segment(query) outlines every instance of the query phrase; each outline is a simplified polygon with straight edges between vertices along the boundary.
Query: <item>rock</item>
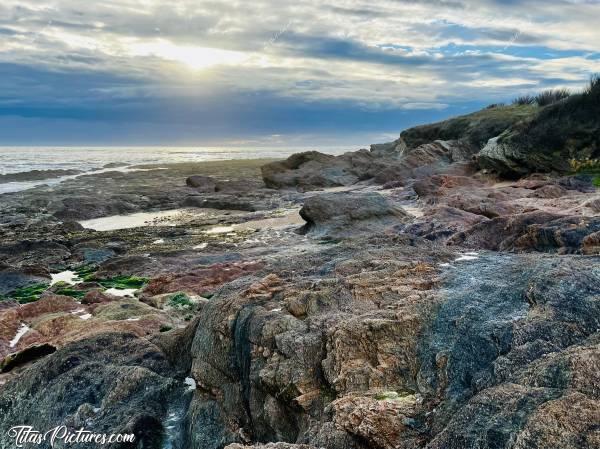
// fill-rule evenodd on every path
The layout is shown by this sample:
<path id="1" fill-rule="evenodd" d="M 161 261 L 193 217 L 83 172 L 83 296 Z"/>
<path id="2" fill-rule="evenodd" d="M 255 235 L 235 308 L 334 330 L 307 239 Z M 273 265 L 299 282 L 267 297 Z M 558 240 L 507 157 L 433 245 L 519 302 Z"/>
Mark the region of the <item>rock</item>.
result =
<path id="1" fill-rule="evenodd" d="M 208 176 L 195 175 L 187 178 L 186 181 L 186 185 L 195 189 L 200 192 L 208 193 L 217 191 L 217 184 L 216 180 Z"/>
<path id="2" fill-rule="evenodd" d="M 30 240 L 24 240 L 2 244 L 0 244 L 0 255 L 5 263 L 10 265 L 12 268 L 34 266 L 62 266 L 71 254 L 69 249 L 64 243 L 64 241 L 57 241 L 53 239 L 41 240 L 32 239 Z"/>
<path id="3" fill-rule="evenodd" d="M 572 176 L 567 176 L 559 178 L 555 181 L 558 185 L 568 190 L 573 190 L 584 193 L 592 193 L 596 192 L 596 188 L 593 184 L 592 176 L 588 175 L 576 175 Z"/>
<path id="4" fill-rule="evenodd" d="M 559 198 L 567 194 L 567 190 L 557 185 L 545 185 L 534 191 L 530 196 L 537 198 Z"/>
<path id="5" fill-rule="evenodd" d="M 94 276 L 99 279 L 104 279 L 119 276 L 141 275 L 146 272 L 149 268 L 153 266 L 155 262 L 149 257 L 141 255 L 128 256 L 114 257 L 100 264 Z"/>
<path id="6" fill-rule="evenodd" d="M 31 266 L 20 268 L 10 268 L 7 266 L 4 267 L 0 267 L 0 295 L 4 295 L 18 288 L 40 283 L 48 283 L 50 279 L 50 275 L 48 271 L 42 267 Z"/>
<path id="7" fill-rule="evenodd" d="M 486 145 L 480 152 L 477 157 L 478 164 L 482 168 L 495 171 L 501 175 L 507 177 L 516 178 L 528 174 L 530 170 L 525 163 L 526 156 L 514 147 L 508 146 L 499 142 L 499 136 L 490 139 Z"/>
<path id="8" fill-rule="evenodd" d="M 369 180 L 382 184 L 405 181 L 412 178 L 418 178 L 437 173 L 465 174 L 474 172 L 471 162 L 472 156 L 478 149 L 459 141 L 436 141 L 408 150 L 401 145 L 385 144 L 381 146 L 374 145 L 370 152 L 365 150 L 351 152 L 338 156 L 325 155 L 317 152 L 300 153 L 292 156 L 285 161 L 268 164 L 262 168 L 263 178 L 267 186 L 273 188 L 283 188 L 296 187 L 306 191 L 329 187 L 353 185 L 360 181 Z"/>
<path id="9" fill-rule="evenodd" d="M 54 210 L 53 214 L 57 219 L 75 221 L 114 215 L 118 215 L 136 212 L 139 208 L 127 199 L 120 198 L 117 196 L 106 199 L 99 199 L 94 196 L 71 196 L 56 201 L 49 205 L 49 209 Z"/>
<path id="10" fill-rule="evenodd" d="M 337 426 L 343 428 L 349 433 L 367 442 L 368 446 L 385 449 L 410 448 L 422 447 L 425 440 L 424 435 L 419 435 L 419 431 L 412 428 L 419 427 L 414 417 L 418 415 L 417 399 L 414 395 L 396 396 L 386 400 L 384 392 L 381 399 L 362 397 L 346 396 L 331 403 L 335 413 L 334 422 Z"/>
<path id="11" fill-rule="evenodd" d="M 49 344 L 44 343 L 38 345 L 34 344 L 20 351 L 9 354 L 2 360 L 0 360 L 0 373 L 6 373 L 11 371 L 14 369 L 32 362 L 51 354 L 56 351 L 55 347 Z"/>
<path id="12" fill-rule="evenodd" d="M 379 144 L 374 144 L 370 145 L 370 152 L 376 156 L 381 157 L 391 157 L 396 158 L 401 156 L 402 152 L 405 148 L 398 139 L 397 141 L 387 143 Z"/>
<path id="13" fill-rule="evenodd" d="M 72 311 L 76 310 L 79 306 L 72 298 L 63 296 L 51 295 L 45 295 L 39 300 L 33 303 L 7 308 L 0 310 L 0 359 L 11 353 L 24 349 L 30 345 L 39 344 L 49 342 L 46 338 L 31 325 L 33 321 L 38 320 L 44 315 L 69 315 Z M 16 339 L 17 334 L 21 337 Z M 40 321 L 39 325 L 44 325 Z"/>
<path id="14" fill-rule="evenodd" d="M 409 150 L 436 140 L 459 140 L 468 145 L 475 147 L 476 151 L 482 148 L 490 138 L 497 136 L 514 124 L 535 114 L 537 108 L 527 105 L 512 105 L 485 109 L 469 114 L 449 119 L 441 122 L 419 126 L 403 131 L 400 136 L 400 140 Z"/>
<path id="15" fill-rule="evenodd" d="M 349 153 L 344 156 L 337 157 L 312 151 L 293 155 L 284 161 L 269 163 L 261 168 L 263 179 L 267 187 L 279 189 L 283 188 L 298 187 L 304 190 L 314 190 L 319 188 L 341 186 L 354 184 L 360 180 L 354 168 L 354 158 L 367 159 L 373 158 L 368 152 L 359 153 L 355 155 Z"/>
<path id="16" fill-rule="evenodd" d="M 600 198 L 595 198 L 595 199 L 588 201 L 585 205 L 585 207 L 588 207 L 597 213 L 600 213 Z"/>
<path id="17" fill-rule="evenodd" d="M 471 157 L 483 138 L 532 107 L 494 107 L 480 114 L 406 132 L 395 142 L 336 157 L 312 153 L 293 157 L 265 171 L 278 183 L 304 191 L 351 183 L 353 187 L 322 194 L 264 189 L 255 161 L 248 182 L 237 172 L 251 162 L 227 162 L 221 171 L 185 164 L 152 172 L 114 173 L 7 196 L 0 206 L 0 273 L 11 270 L 28 279 L 78 267 L 95 269 L 99 279 L 136 275 L 151 280 L 136 298 L 114 298 L 103 293 L 100 283 L 80 283 L 67 291 L 83 300 L 46 293 L 36 304 L 0 303 L 0 430 L 24 421 L 42 429 L 61 424 L 110 432 L 133 431 L 144 448 L 216 449 L 242 447 L 355 449 L 584 448 L 597 446 L 600 373 L 600 262 L 600 223 L 589 177 L 530 175 L 519 181 L 500 182 L 489 173 L 476 173 Z M 87 199 L 83 214 L 92 214 L 92 199 L 103 213 L 121 201 L 138 210 L 169 210 L 185 204 L 221 208 L 182 226 L 95 232 L 63 226 L 52 214 L 68 204 L 74 190 Z M 302 203 L 306 235 L 298 236 L 291 227 L 265 227 L 224 237 L 203 234 L 206 227 L 281 216 Z M 180 184 L 191 173 L 220 177 L 215 192 L 197 192 Z M 259 210 L 280 209 L 273 214 L 227 213 L 234 203 Z M 11 442 L 0 431 L 0 448 Z M 387 182 L 388 191 L 372 184 Z"/>
<path id="18" fill-rule="evenodd" d="M 360 232 L 374 232 L 409 219 L 409 215 L 399 207 L 394 205 L 381 195 L 377 193 L 364 193 L 358 194 L 341 192 L 317 195 L 307 198 L 300 212 L 301 217 L 307 222 L 303 229 L 303 232 L 322 237 L 347 237 Z"/>
<path id="19" fill-rule="evenodd" d="M 96 304 L 118 300 L 119 298 L 109 295 L 103 293 L 102 290 L 94 289 L 89 291 L 88 291 L 82 299 L 81 303 L 85 305 Z"/>
<path id="20" fill-rule="evenodd" d="M 178 389 L 174 379 L 175 371 L 158 347 L 141 338 L 122 333 L 111 333 L 93 337 L 71 344 L 40 360 L 33 369 L 26 370 L 15 380 L 0 388 L 0 408 L 4 411 L 0 416 L 0 428 L 9 429 L 17 423 L 26 423 L 36 429 L 51 429 L 59 423 L 72 428 L 88 426 L 99 432 L 136 434 L 136 447 L 157 447 L 162 438 L 166 412 L 166 405 L 171 397 L 182 394 L 182 388 Z M 14 439 L 5 432 L 0 435 L 0 446 L 7 447 L 14 445 Z M 83 404 L 89 404 L 87 416 L 82 422 L 78 417 L 84 413 Z M 39 388 L 50 384 L 53 388 Z"/>
<path id="21" fill-rule="evenodd" d="M 398 227 L 405 232 L 423 237 L 429 240 L 447 239 L 455 234 L 467 231 L 477 224 L 488 220 L 482 214 L 467 212 L 467 211 L 446 206 L 436 206 L 426 211 L 422 218 L 418 219 L 413 223 Z"/>
<path id="22" fill-rule="evenodd" d="M 450 195 L 445 199 L 445 203 L 450 207 L 459 209 L 488 218 L 493 218 L 511 215 L 522 212 L 523 208 L 513 204 L 509 201 L 500 201 L 496 198 L 481 196 L 477 193 L 470 193 L 462 192 Z"/>
<path id="23" fill-rule="evenodd" d="M 433 197 L 437 197 L 447 195 L 453 189 L 460 187 L 465 187 L 480 188 L 484 186 L 483 183 L 469 177 L 445 175 L 432 175 L 414 182 L 413 187 L 418 196 L 422 198 Z"/>
<path id="24" fill-rule="evenodd" d="M 112 249 L 104 247 L 102 248 L 91 246 L 87 243 L 82 243 L 84 244 L 75 245 L 72 250 L 73 256 L 76 260 L 83 262 L 85 264 L 100 264 L 108 260 L 116 255 L 116 251 Z"/>
<path id="25" fill-rule="evenodd" d="M 398 180 L 394 180 L 396 181 L 389 181 L 383 184 L 382 188 L 385 190 L 390 189 L 394 189 L 399 188 L 404 186 L 404 181 Z"/>
<path id="26" fill-rule="evenodd" d="M 0 183 L 13 182 L 35 181 L 50 179 L 65 176 L 75 175 L 83 173 L 81 170 L 67 169 L 51 169 L 47 170 L 32 170 L 24 172 L 0 174 Z"/>
<path id="27" fill-rule="evenodd" d="M 184 207 L 188 207 L 209 208 L 221 210 L 233 210 L 253 212 L 264 208 L 262 205 L 240 200 L 238 195 L 234 196 L 226 195 L 211 197 L 192 195 L 186 197 L 181 204 Z"/>
<path id="28" fill-rule="evenodd" d="M 279 443 L 272 443 L 253 445 L 248 446 L 236 443 L 228 445 L 224 449 L 318 449 L 317 447 L 308 445 L 301 444 Z"/>
<path id="29" fill-rule="evenodd" d="M 455 235 L 449 240 L 449 244 L 460 244 L 493 250 L 530 249 L 545 251 L 575 252 L 581 250 L 584 244 L 584 239 L 600 230 L 600 218 L 569 217 L 543 212 L 532 212 L 518 215 L 498 217 L 475 225 L 471 228 Z M 591 239 L 586 245 L 590 245 Z"/>
<path id="30" fill-rule="evenodd" d="M 371 169 L 374 173 L 373 180 L 377 183 L 383 184 L 399 180 L 405 182 L 409 179 L 420 179 L 438 173 L 445 173 L 451 175 L 462 175 L 471 174 L 475 171 L 471 163 L 471 156 L 475 150 L 471 147 L 458 141 L 437 141 L 421 145 L 413 149 L 404 150 L 401 156 L 394 160 L 381 160 Z"/>
<path id="31" fill-rule="evenodd" d="M 202 296 L 212 293 L 222 285 L 239 277 L 251 274 L 262 268 L 261 262 L 235 262 L 231 263 L 215 264 L 204 268 L 200 268 L 184 273 L 162 275 L 151 279 L 147 286 L 143 289 L 142 294 L 148 296 L 153 296 L 168 293 L 184 292 L 189 294 Z"/>
<path id="32" fill-rule="evenodd" d="M 589 255 L 596 254 L 600 254 L 600 231 L 589 234 L 582 241 L 582 252 Z"/>

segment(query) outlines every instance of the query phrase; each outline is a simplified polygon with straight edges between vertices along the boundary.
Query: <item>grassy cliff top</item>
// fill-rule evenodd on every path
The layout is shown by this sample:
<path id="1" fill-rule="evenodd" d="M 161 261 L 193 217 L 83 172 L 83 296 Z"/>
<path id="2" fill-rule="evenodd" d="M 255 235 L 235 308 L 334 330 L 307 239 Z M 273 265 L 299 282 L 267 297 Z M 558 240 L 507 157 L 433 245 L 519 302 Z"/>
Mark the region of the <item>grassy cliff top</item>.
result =
<path id="1" fill-rule="evenodd" d="M 494 106 L 469 114 L 449 119 L 441 122 L 419 126 L 401 132 L 401 138 L 409 148 L 414 148 L 420 145 L 437 140 L 452 140 L 463 139 L 480 148 L 491 138 L 499 135 L 513 125 L 521 121 L 535 116 L 539 109 L 536 105 L 528 104 L 516 104 L 506 106 L 502 105 Z"/>

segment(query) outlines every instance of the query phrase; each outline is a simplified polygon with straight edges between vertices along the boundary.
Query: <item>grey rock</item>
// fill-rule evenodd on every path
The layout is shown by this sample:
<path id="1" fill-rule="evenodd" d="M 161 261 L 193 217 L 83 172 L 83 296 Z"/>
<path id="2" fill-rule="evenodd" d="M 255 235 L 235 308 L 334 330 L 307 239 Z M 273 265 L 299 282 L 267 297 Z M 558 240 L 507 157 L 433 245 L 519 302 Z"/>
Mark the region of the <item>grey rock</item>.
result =
<path id="1" fill-rule="evenodd" d="M 302 231 L 320 237 L 347 237 L 357 233 L 364 232 L 374 233 L 392 225 L 397 224 L 408 219 L 408 214 L 401 208 L 394 205 L 383 196 L 377 193 L 358 193 L 340 192 L 312 196 L 306 199 L 300 213 L 303 219 L 307 222 Z"/>
<path id="2" fill-rule="evenodd" d="M 162 439 L 164 417 L 167 411 L 167 404 L 177 393 L 177 382 L 173 379 L 175 372 L 159 349 L 145 340 L 129 334 L 113 333 L 100 335 L 68 345 L 38 362 L 0 390 L 0 408 L 4 411 L 0 416 L 0 429 L 8 429 L 18 423 L 24 423 L 44 431 L 64 424 L 73 431 L 83 426 L 99 433 L 133 433 L 137 438 L 132 448 L 158 448 Z M 15 443 L 5 431 L 0 436 L 0 446 L 10 447 Z M 51 445 L 47 441 L 38 447 L 47 449 Z M 82 443 L 72 447 L 88 447 Z"/>
<path id="3" fill-rule="evenodd" d="M 518 178 L 533 172 L 553 172 L 564 173 L 570 170 L 568 158 L 561 154 L 545 152 L 532 152 L 521 146 L 517 143 L 510 140 L 509 135 L 502 135 L 490 139 L 486 145 L 479 153 L 477 157 L 478 164 L 482 168 L 492 170 L 498 173 L 502 176 L 510 178 Z"/>
<path id="4" fill-rule="evenodd" d="M 217 184 L 216 180 L 208 176 L 195 175 L 187 178 L 186 181 L 186 186 L 194 188 L 200 192 L 215 192 L 217 189 Z"/>

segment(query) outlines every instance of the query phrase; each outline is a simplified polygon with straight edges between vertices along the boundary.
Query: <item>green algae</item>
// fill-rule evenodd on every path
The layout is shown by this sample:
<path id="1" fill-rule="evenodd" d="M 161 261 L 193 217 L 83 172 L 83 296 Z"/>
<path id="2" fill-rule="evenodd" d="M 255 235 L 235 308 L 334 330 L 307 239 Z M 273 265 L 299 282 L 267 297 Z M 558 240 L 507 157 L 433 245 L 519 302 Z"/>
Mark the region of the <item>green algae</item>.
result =
<path id="1" fill-rule="evenodd" d="M 79 278 L 85 282 L 90 282 L 94 280 L 95 280 L 94 277 L 97 270 L 97 267 L 94 265 L 88 265 L 80 267 L 79 267 L 72 270 L 76 273 Z"/>
<path id="2" fill-rule="evenodd" d="M 168 304 L 173 307 L 184 308 L 190 309 L 195 305 L 185 293 L 179 292 L 170 297 Z"/>
<path id="3" fill-rule="evenodd" d="M 80 300 L 85 296 L 86 292 L 86 291 L 74 289 L 69 284 L 65 284 L 65 286 L 64 286 L 59 285 L 59 287 L 54 289 L 53 292 L 58 295 L 68 296 L 76 299 Z"/>
<path id="4" fill-rule="evenodd" d="M 35 283 L 16 289 L 9 293 L 5 295 L 5 299 L 12 299 L 22 304 L 30 303 L 39 300 L 41 295 L 49 288 L 49 284 L 43 283 Z"/>
<path id="5" fill-rule="evenodd" d="M 112 278 L 104 279 L 90 279 L 94 282 L 96 282 L 106 288 L 127 289 L 139 289 L 143 287 L 148 283 L 149 279 L 141 277 L 133 276 L 117 276 Z"/>
<path id="6" fill-rule="evenodd" d="M 74 272 L 85 282 L 95 282 L 101 285 L 105 288 L 130 289 L 140 289 L 148 283 L 149 279 L 143 277 L 123 275 L 104 279 L 101 279 L 96 276 L 97 267 L 93 265 L 87 265 L 74 269 Z"/>
<path id="7" fill-rule="evenodd" d="M 125 289 L 139 289 L 143 287 L 148 283 L 149 279 L 135 276 L 118 276 L 106 279 L 98 279 L 95 275 L 97 267 L 93 266 L 84 266 L 73 270 L 83 282 L 96 282 L 106 289 L 110 288 Z M 14 290 L 4 295 L 0 295 L 0 300 L 15 300 L 22 304 L 34 302 L 40 299 L 41 295 L 50 288 L 50 284 L 46 283 L 35 283 Z M 69 284 L 64 282 L 59 282 L 51 287 L 52 293 L 59 295 L 68 296 L 80 300 L 85 296 L 87 290 L 75 288 Z"/>

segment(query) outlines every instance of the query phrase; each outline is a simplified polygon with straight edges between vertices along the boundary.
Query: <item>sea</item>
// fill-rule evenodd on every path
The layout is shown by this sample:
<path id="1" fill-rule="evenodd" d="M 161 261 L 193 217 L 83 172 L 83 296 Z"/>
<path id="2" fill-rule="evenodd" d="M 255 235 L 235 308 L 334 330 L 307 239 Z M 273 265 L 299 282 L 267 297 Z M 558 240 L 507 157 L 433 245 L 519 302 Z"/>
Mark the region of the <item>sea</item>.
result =
<path id="1" fill-rule="evenodd" d="M 271 147 L 257 148 L 235 147 L 0 147 L 0 194 L 21 191 L 45 184 L 54 185 L 82 174 L 76 174 L 57 176 L 55 170 L 78 170 L 88 174 L 99 173 L 110 170 L 129 171 L 131 166 L 149 164 L 167 164 L 187 162 L 218 161 L 242 159 L 285 158 L 294 153 L 316 149 L 304 147 L 291 147 L 279 148 Z M 18 181 L 2 175 L 21 173 L 25 174 L 38 171 L 48 171 L 48 178 L 44 177 L 44 173 L 36 173 L 35 179 Z M 317 149 L 321 152 L 331 154 L 341 154 L 351 149 L 347 147 L 326 147 Z"/>

